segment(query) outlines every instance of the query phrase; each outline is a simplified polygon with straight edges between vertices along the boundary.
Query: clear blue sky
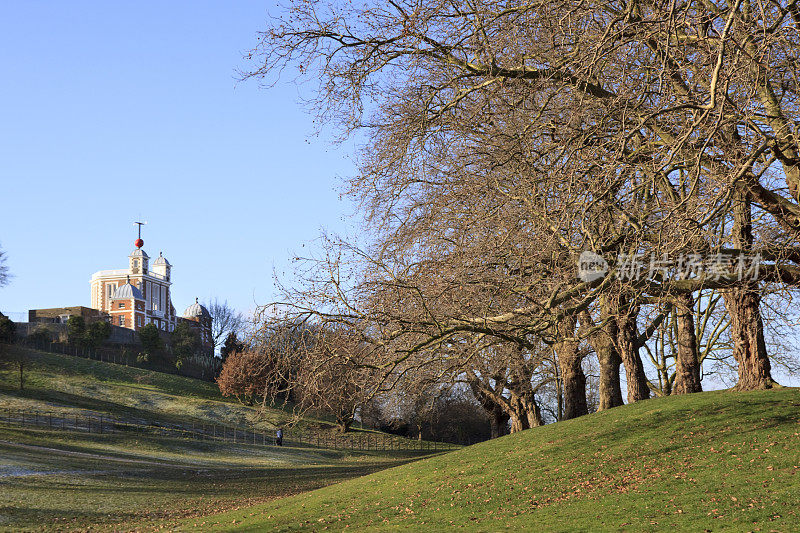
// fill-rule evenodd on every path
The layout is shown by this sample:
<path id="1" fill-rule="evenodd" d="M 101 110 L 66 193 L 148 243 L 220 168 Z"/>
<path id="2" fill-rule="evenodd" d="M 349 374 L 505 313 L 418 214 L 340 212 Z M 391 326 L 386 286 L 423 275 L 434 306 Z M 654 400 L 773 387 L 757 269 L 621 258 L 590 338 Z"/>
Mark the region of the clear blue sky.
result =
<path id="1" fill-rule="evenodd" d="M 126 267 L 136 234 L 132 221 L 142 218 L 150 222 L 144 229 L 145 250 L 153 257 L 161 250 L 173 264 L 173 302 L 179 313 L 196 298 L 220 297 L 245 312 L 276 297 L 272 276 L 273 268 L 290 276 L 289 257 L 307 250 L 322 228 L 345 232 L 352 207 L 339 200 L 337 178 L 353 173 L 352 146 L 334 148 L 325 132 L 318 138 L 312 118 L 301 105 L 299 89 L 289 79 L 266 91 L 253 82 L 237 83 L 234 70 L 248 67 L 241 54 L 255 45 L 257 31 L 264 28 L 268 9 L 279 9 L 272 3 L 248 1 L 224 2 L 46 2 L 5 0 L 0 6 L 0 69 L 0 245 L 7 253 L 13 283 L 0 290 L 0 310 L 17 319 L 26 309 L 90 304 L 89 278 L 96 270 Z"/>
<path id="2" fill-rule="evenodd" d="M 241 54 L 255 45 L 257 31 L 264 28 L 268 9 L 278 9 L 273 2 L 67 2 L 5 1 L 0 8 L 0 66 L 4 80 L 0 87 L 0 242 L 14 278 L 9 286 L 0 289 L 0 312 L 21 312 L 31 308 L 89 305 L 89 278 L 98 269 L 125 268 L 136 234 L 132 221 L 142 218 L 149 222 L 143 231 L 146 252 L 156 257 L 161 249 L 173 265 L 173 302 L 179 313 L 195 299 L 217 296 L 244 311 L 274 298 L 272 270 L 285 271 L 290 256 L 319 235 L 319 229 L 342 230 L 352 209 L 338 198 L 338 177 L 352 173 L 351 148 L 333 146 L 325 135 L 316 136 L 313 117 L 301 106 L 299 89 L 288 79 L 266 91 L 253 82 L 238 83 L 235 68 L 248 66 Z"/>

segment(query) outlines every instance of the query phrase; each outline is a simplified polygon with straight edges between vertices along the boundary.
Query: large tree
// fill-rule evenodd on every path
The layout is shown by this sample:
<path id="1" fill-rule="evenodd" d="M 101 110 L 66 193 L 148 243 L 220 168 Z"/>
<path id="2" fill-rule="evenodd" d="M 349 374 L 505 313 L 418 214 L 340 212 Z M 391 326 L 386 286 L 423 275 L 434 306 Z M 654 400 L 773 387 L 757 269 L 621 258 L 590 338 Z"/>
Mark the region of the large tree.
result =
<path id="1" fill-rule="evenodd" d="M 631 1 L 592 3 L 563 0 L 554 2 L 391 2 L 385 5 L 292 2 L 286 18 L 274 21 L 250 56 L 260 63 L 244 76 L 268 79 L 288 66 L 321 79 L 317 110 L 345 131 L 370 130 L 359 174 L 350 181 L 350 193 L 362 206 L 373 241 L 363 248 L 328 247 L 308 285 L 289 299 L 293 309 L 340 323 L 370 323 L 362 331 L 386 358 L 369 364 L 385 369 L 385 377 L 428 364 L 431 355 L 458 336 L 485 335 L 530 349 L 536 338 L 553 346 L 564 385 L 567 417 L 586 412 L 578 343 L 583 335 L 594 344 L 601 367 L 601 407 L 612 407 L 622 400 L 614 383 L 621 363 L 625 369 L 629 402 L 647 398 L 651 390 L 639 351 L 673 311 L 677 327 L 675 392 L 697 391 L 700 360 L 692 323 L 693 296 L 703 289 L 724 290 L 741 390 L 772 386 L 760 301 L 764 283 L 797 285 L 800 165 L 797 132 L 798 8 L 789 0 L 726 3 L 689 1 L 660 5 Z M 619 267 L 622 257 L 684 258 L 691 253 L 719 256 L 722 268 L 712 277 L 668 266 L 654 276 L 626 276 Z M 590 249 L 609 259 L 608 275 L 591 281 L 574 280 L 575 255 Z M 758 253 L 758 270 L 746 279 L 734 272 L 735 259 Z M 350 262 L 343 266 L 341 248 L 350 253 Z"/>

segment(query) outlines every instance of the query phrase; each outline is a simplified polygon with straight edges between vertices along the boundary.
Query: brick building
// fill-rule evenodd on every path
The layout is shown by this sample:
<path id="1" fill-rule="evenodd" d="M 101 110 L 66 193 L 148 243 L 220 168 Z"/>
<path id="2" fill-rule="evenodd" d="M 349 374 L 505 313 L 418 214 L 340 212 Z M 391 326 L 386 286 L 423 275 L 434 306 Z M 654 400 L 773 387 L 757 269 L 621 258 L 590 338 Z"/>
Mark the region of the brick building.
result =
<path id="1" fill-rule="evenodd" d="M 161 252 L 151 265 L 149 256 L 143 249 L 144 243 L 140 236 L 135 242 L 135 248 L 128 257 L 128 269 L 98 271 L 92 275 L 90 287 L 92 308 L 109 315 L 111 323 L 116 326 L 137 330 L 148 324 L 155 324 L 161 331 L 172 332 L 179 321 L 186 320 L 199 331 L 203 344 L 210 345 L 211 339 L 211 317 L 207 309 L 197 301 L 186 309 L 183 317 L 178 316 L 171 300 L 172 266 Z"/>
<path id="2" fill-rule="evenodd" d="M 151 267 L 148 254 L 142 249 L 143 243 L 142 239 L 137 239 L 135 248 L 128 257 L 128 269 L 105 270 L 94 273 L 91 279 L 91 307 L 109 313 L 114 325 L 136 330 L 147 324 L 154 323 L 160 330 L 173 331 L 177 320 L 175 309 L 171 302 L 171 264 L 160 254 Z"/>

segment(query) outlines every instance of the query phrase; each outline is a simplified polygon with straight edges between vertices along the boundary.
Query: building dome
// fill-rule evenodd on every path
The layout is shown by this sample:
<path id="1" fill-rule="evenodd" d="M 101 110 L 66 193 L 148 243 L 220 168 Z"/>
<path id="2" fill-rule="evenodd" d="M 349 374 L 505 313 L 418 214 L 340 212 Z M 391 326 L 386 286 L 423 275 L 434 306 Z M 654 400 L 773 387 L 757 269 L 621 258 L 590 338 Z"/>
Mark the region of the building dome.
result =
<path id="1" fill-rule="evenodd" d="M 212 318 L 209 312 L 203 305 L 199 304 L 198 299 L 196 299 L 196 302 L 188 307 L 185 311 L 183 315 L 184 318 Z"/>
<path id="2" fill-rule="evenodd" d="M 149 257 L 145 251 L 140 248 L 136 248 L 130 255 L 130 257 L 140 257 L 144 259 L 149 259 Z"/>
<path id="3" fill-rule="evenodd" d="M 160 251 L 158 256 L 153 263 L 153 266 L 161 265 L 170 266 L 172 266 L 171 265 L 167 259 L 163 257 L 162 253 Z"/>
<path id="4" fill-rule="evenodd" d="M 125 284 L 118 287 L 115 291 L 113 295 L 112 299 L 135 299 L 144 300 L 143 294 L 139 289 L 135 287 L 129 282 Z"/>

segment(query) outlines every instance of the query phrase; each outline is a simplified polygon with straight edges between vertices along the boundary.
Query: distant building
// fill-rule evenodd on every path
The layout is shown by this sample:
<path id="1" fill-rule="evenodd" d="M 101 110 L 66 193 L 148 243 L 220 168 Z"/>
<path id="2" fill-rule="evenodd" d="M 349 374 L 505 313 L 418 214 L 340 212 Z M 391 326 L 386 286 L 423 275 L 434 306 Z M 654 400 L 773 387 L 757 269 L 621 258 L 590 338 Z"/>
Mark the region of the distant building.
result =
<path id="1" fill-rule="evenodd" d="M 108 314 L 111 318 L 112 324 L 122 327 L 137 330 L 150 323 L 155 324 L 159 329 L 172 332 L 178 319 L 171 301 L 171 264 L 160 253 L 150 268 L 148 255 L 142 248 L 144 241 L 140 238 L 135 241 L 135 248 L 129 256 L 129 264 L 127 269 L 105 270 L 94 273 L 91 278 L 91 306 Z"/>
<path id="2" fill-rule="evenodd" d="M 171 300 L 171 263 L 161 254 L 150 264 L 150 256 L 143 250 L 144 243 L 140 234 L 134 243 L 135 247 L 128 257 L 128 268 L 124 269 L 97 271 L 91 277 L 90 286 L 91 308 L 79 306 L 29 310 L 29 323 L 65 323 L 72 316 L 82 316 L 88 322 L 107 319 L 113 326 L 135 331 L 149 324 L 153 324 L 165 333 L 172 332 L 179 321 L 185 321 L 197 330 L 204 346 L 211 347 L 212 317 L 206 308 L 199 303 L 198 299 L 186 309 L 183 317 L 177 315 Z"/>
<path id="3" fill-rule="evenodd" d="M 200 333 L 202 343 L 207 346 L 211 346 L 212 318 L 209 312 L 204 306 L 200 304 L 196 297 L 196 302 L 187 308 L 184 313 L 182 319 L 193 323 L 193 325 Z"/>
<path id="4" fill-rule="evenodd" d="M 69 318 L 73 316 L 82 316 L 87 323 L 108 319 L 108 315 L 98 310 L 81 306 L 75 306 L 71 307 L 63 307 L 44 309 L 36 309 L 28 311 L 28 322 L 33 323 L 66 323 Z"/>

